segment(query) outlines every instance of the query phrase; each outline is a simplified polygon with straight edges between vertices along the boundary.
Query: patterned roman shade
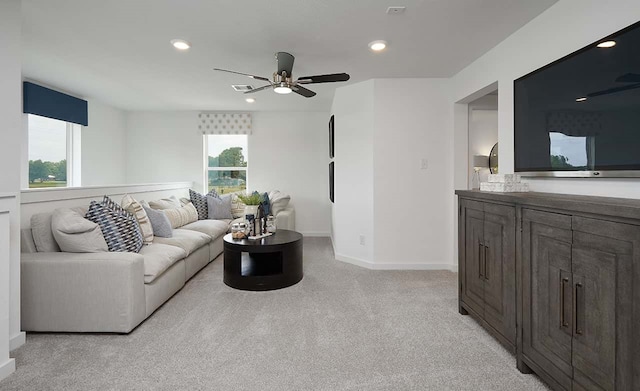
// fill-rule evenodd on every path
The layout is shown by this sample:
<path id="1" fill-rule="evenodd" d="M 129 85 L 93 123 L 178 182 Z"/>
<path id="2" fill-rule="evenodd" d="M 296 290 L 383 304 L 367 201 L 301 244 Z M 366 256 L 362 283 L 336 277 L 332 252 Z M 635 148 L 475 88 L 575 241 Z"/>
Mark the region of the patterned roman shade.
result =
<path id="1" fill-rule="evenodd" d="M 252 119 L 250 113 L 234 113 L 212 112 L 203 112 L 198 114 L 198 129 L 202 134 L 225 135 L 248 135 L 252 134 Z"/>

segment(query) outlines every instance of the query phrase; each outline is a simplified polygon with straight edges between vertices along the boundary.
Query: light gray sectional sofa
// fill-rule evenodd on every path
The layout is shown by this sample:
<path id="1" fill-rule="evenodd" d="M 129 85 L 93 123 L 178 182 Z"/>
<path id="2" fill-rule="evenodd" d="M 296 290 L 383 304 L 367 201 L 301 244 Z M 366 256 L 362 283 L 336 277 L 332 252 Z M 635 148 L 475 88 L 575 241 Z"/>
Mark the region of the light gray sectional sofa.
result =
<path id="1" fill-rule="evenodd" d="M 173 238 L 154 237 L 153 243 L 144 246 L 139 253 L 118 252 L 74 253 L 55 251 L 37 252 L 36 242 L 55 242 L 51 228 L 51 212 L 32 216 L 32 228 L 23 229 L 21 233 L 22 250 L 21 261 L 21 293 L 22 329 L 26 331 L 55 332 L 105 332 L 128 333 L 132 330 L 183 287 L 187 281 L 223 252 L 223 237 L 229 229 L 231 220 L 199 220 L 173 230 Z M 294 210 L 289 207 L 276 214 L 276 222 L 280 228 L 294 229 Z M 33 229 L 34 220 L 39 221 L 37 229 Z"/>

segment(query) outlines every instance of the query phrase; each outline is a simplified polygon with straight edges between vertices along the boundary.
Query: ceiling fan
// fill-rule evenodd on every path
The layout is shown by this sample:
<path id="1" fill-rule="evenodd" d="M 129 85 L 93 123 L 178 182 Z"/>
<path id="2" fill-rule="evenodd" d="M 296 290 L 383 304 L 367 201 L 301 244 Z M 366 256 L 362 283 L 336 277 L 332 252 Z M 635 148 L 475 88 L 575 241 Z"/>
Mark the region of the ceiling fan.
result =
<path id="1" fill-rule="evenodd" d="M 640 74 L 628 73 L 617 78 L 614 82 L 621 83 L 629 83 L 626 85 L 612 88 L 587 94 L 587 97 L 594 97 L 611 94 L 633 89 L 640 88 Z"/>
<path id="2" fill-rule="evenodd" d="M 301 77 L 294 81 L 292 77 L 292 71 L 294 60 L 294 56 L 285 52 L 279 52 L 275 54 L 277 66 L 277 70 L 273 75 L 273 80 L 268 78 L 224 69 L 214 68 L 214 70 L 242 75 L 258 80 L 267 82 L 270 84 L 244 92 L 245 94 L 252 93 L 271 88 L 277 93 L 282 94 L 287 94 L 293 92 L 305 97 L 310 98 L 316 95 L 316 93 L 302 86 L 302 84 L 309 84 L 335 82 L 344 82 L 349 80 L 350 76 L 345 73 L 341 73 Z"/>

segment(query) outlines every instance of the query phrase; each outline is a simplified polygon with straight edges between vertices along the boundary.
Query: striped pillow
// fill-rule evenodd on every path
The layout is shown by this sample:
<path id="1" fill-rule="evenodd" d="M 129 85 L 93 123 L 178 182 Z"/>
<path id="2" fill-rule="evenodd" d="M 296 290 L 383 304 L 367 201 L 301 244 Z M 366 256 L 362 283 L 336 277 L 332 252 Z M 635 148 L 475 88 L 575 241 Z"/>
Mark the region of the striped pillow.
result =
<path id="1" fill-rule="evenodd" d="M 123 198 L 121 203 L 122 208 L 133 215 L 136 219 L 140 227 L 143 238 L 144 243 L 148 244 L 152 243 L 154 234 L 152 225 L 149 219 L 147 214 L 141 204 L 130 195 L 126 194 Z"/>
<path id="2" fill-rule="evenodd" d="M 93 200 L 85 217 L 99 225 L 110 252 L 139 252 L 143 244 L 143 238 L 138 224 L 134 216 L 127 212 L 107 197 L 105 195 L 105 199 L 101 204 Z M 111 205 L 113 209 L 109 208 Z"/>
<path id="3" fill-rule="evenodd" d="M 198 214 L 196 209 L 192 203 L 190 203 L 181 208 L 165 209 L 163 211 L 169 220 L 173 229 L 178 228 L 190 223 L 194 222 L 198 220 Z"/>

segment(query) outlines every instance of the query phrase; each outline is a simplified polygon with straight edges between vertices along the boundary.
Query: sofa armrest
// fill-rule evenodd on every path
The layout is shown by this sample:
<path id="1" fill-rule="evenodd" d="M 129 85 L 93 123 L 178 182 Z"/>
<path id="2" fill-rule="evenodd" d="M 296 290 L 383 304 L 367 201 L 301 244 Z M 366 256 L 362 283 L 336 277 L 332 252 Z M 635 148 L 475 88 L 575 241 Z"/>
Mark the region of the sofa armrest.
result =
<path id="1" fill-rule="evenodd" d="M 27 331 L 104 332 L 128 333 L 145 318 L 144 259 L 140 254 L 119 252 L 89 253 L 75 253 L 54 252 L 50 253 L 21 253 L 21 293 L 22 329 Z"/>
<path id="2" fill-rule="evenodd" d="M 295 211 L 293 207 L 287 207 L 276 214 L 275 218 L 276 224 L 276 229 L 295 230 Z"/>

